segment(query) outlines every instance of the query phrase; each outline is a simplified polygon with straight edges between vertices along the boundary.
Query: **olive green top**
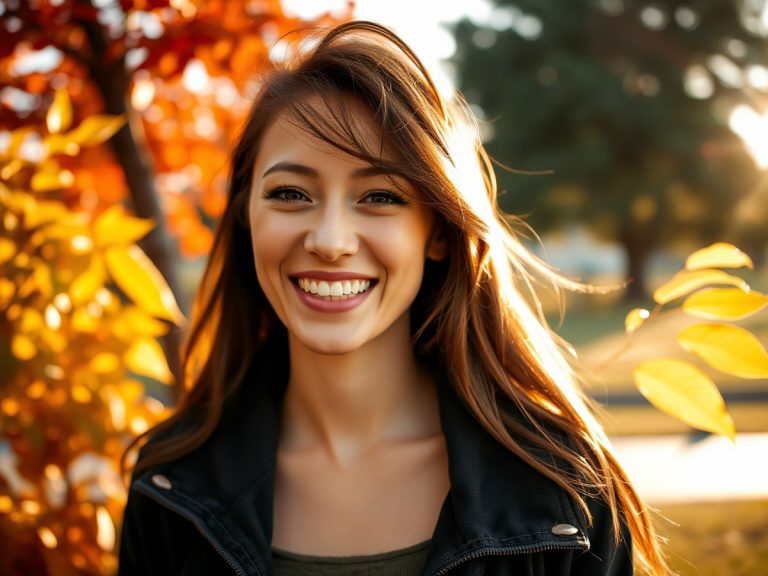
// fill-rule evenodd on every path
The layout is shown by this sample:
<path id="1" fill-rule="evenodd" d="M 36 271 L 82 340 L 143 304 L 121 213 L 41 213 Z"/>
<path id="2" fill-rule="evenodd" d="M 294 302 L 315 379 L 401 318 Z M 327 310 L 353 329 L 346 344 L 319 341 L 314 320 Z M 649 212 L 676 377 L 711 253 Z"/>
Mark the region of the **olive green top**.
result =
<path id="1" fill-rule="evenodd" d="M 424 566 L 429 548 L 429 540 L 410 547 L 373 555 L 330 557 L 315 556 L 298 554 L 273 548 L 272 553 L 274 576 L 419 576 Z"/>

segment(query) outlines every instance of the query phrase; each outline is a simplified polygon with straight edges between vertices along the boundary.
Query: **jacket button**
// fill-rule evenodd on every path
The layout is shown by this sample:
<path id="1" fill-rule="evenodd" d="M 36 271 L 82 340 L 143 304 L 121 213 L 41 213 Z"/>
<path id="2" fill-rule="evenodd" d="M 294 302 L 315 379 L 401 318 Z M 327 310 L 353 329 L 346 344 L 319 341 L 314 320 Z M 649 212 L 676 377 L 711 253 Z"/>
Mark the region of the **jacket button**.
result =
<path id="1" fill-rule="evenodd" d="M 168 490 L 172 488 L 172 484 L 170 480 L 165 476 L 161 474 L 154 474 L 151 478 L 151 482 L 156 486 L 160 488 Z"/>
<path id="2" fill-rule="evenodd" d="M 575 526 L 568 524 L 555 524 L 551 529 L 552 534 L 559 536 L 569 536 L 577 534 L 579 530 Z"/>

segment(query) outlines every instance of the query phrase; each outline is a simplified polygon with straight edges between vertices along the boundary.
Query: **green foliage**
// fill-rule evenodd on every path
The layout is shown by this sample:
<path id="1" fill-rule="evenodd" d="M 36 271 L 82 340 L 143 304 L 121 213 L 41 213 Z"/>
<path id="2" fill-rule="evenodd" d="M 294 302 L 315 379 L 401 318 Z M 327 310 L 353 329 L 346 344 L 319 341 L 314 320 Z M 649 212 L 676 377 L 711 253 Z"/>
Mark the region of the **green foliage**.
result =
<path id="1" fill-rule="evenodd" d="M 741 142 L 727 127 L 728 110 L 745 97 L 741 87 L 729 82 L 711 57 L 729 58 L 739 75 L 748 64 L 761 61 L 764 40 L 746 31 L 736 2 L 682 2 L 675 0 L 656 2 L 593 0 L 499 0 L 487 28 L 465 20 L 456 27 L 458 50 L 455 59 L 462 91 L 484 111 L 491 137 L 487 148 L 498 161 L 521 170 L 553 170 L 551 175 L 537 176 L 500 172 L 501 206 L 514 213 L 524 214 L 539 233 L 575 220 L 588 224 L 599 237 L 619 242 L 626 248 L 635 290 L 642 289 L 642 262 L 649 252 L 665 241 L 711 242 L 723 236 L 737 200 L 752 189 L 757 173 Z M 748 241 L 764 246 L 767 235 L 752 233 Z M 732 231 L 733 240 L 747 240 Z"/>

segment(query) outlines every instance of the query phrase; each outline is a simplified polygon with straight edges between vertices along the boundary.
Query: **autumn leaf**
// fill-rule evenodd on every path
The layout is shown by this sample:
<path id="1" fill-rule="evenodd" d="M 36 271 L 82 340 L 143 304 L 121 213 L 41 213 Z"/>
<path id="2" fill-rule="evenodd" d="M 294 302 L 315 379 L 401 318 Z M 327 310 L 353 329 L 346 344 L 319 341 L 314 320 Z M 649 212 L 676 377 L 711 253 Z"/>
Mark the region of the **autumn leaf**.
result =
<path id="1" fill-rule="evenodd" d="M 9 260 L 15 255 L 17 250 L 15 242 L 7 238 L 0 237 L 0 265 L 3 264 Z"/>
<path id="2" fill-rule="evenodd" d="M 650 314 L 648 310 L 640 308 L 634 308 L 625 316 L 625 330 L 629 335 L 635 331 L 649 318 Z"/>
<path id="3" fill-rule="evenodd" d="M 29 336 L 22 334 L 16 334 L 12 337 L 11 344 L 11 352 L 18 360 L 26 361 L 31 359 L 36 356 L 38 351 L 37 347 L 33 341 Z"/>
<path id="4" fill-rule="evenodd" d="M 119 338 L 127 342 L 131 341 L 138 336 L 141 337 L 147 336 L 154 337 L 162 336 L 168 332 L 168 325 L 144 312 L 140 308 L 133 306 L 127 306 L 116 316 L 112 326 L 112 331 Z"/>
<path id="5" fill-rule="evenodd" d="M 740 320 L 758 312 L 768 305 L 768 296 L 756 291 L 747 291 L 737 288 L 709 288 L 693 294 L 687 298 L 683 304 L 683 310 L 688 314 L 699 318 L 721 320 Z"/>
<path id="6" fill-rule="evenodd" d="M 685 271 L 681 271 L 660 287 L 654 291 L 653 296 L 654 300 L 659 304 L 666 304 L 697 289 L 714 284 L 725 284 L 735 286 L 744 289 L 748 287 L 745 281 L 741 278 L 719 270 L 711 269 L 702 269 L 704 270 Z"/>
<path id="7" fill-rule="evenodd" d="M 105 260 L 110 274 L 122 291 L 136 304 L 150 315 L 179 324 L 183 321 L 183 316 L 167 283 L 155 266 L 141 249 L 134 245 L 128 247 L 116 246 L 108 248 L 105 252 Z"/>
<path id="8" fill-rule="evenodd" d="M 678 335 L 677 340 L 682 347 L 698 356 L 712 368 L 727 374 L 750 379 L 768 378 L 768 354 L 763 346 L 752 333 L 740 327 L 722 324 L 710 323 L 704 323 L 691 326 L 682 330 Z"/>
<path id="9" fill-rule="evenodd" d="M 31 180 L 31 187 L 34 192 L 48 192 L 61 189 L 68 188 L 74 183 L 74 176 L 69 170 L 55 169 L 41 170 L 36 171 Z"/>
<path id="10" fill-rule="evenodd" d="M 106 278 L 106 273 L 103 260 L 97 255 L 93 255 L 87 268 L 79 275 L 75 279 L 71 284 L 69 288 L 69 294 L 72 303 L 76 306 L 86 303 L 91 300 L 104 285 Z"/>
<path id="11" fill-rule="evenodd" d="M 48 130 L 51 134 L 57 134 L 67 129 L 71 123 L 72 119 L 72 106 L 66 88 L 61 88 L 56 90 L 54 100 L 46 115 L 46 123 Z"/>
<path id="12" fill-rule="evenodd" d="M 150 377 L 162 383 L 171 385 L 173 382 L 173 377 L 168 366 L 165 356 L 160 346 L 157 341 L 151 338 L 141 338 L 134 342 L 124 356 L 124 360 L 127 367 L 136 374 Z"/>
<path id="13" fill-rule="evenodd" d="M 73 130 L 66 134 L 69 142 L 74 143 L 80 146 L 91 146 L 99 144 L 106 141 L 122 127 L 125 122 L 124 116 L 93 115 L 87 118 Z"/>
<path id="14" fill-rule="evenodd" d="M 94 240 L 96 245 L 103 248 L 113 245 L 131 244 L 143 237 L 154 227 L 154 223 L 150 220 L 137 218 L 127 215 L 122 205 L 116 204 L 105 211 L 97 218 L 94 224 Z"/>
<path id="15" fill-rule="evenodd" d="M 633 372 L 633 376 L 636 386 L 645 398 L 658 409 L 695 428 L 726 436 L 732 440 L 735 436 L 735 428 L 732 418 L 727 412 L 723 398 L 712 380 L 692 364 L 681 360 L 670 358 L 660 358 L 646 361 L 637 366 Z"/>
<path id="16" fill-rule="evenodd" d="M 753 270 L 753 264 L 751 259 L 743 252 L 734 245 L 726 243 L 721 242 L 712 244 L 708 247 L 698 250 L 688 256 L 685 265 L 685 269 L 689 271 L 711 268 L 735 268 L 746 267 Z"/>
<path id="17" fill-rule="evenodd" d="M 56 222 L 66 214 L 67 208 L 62 202 L 41 200 L 25 206 L 24 213 L 24 224 L 27 229 L 35 228 L 48 223 Z"/>

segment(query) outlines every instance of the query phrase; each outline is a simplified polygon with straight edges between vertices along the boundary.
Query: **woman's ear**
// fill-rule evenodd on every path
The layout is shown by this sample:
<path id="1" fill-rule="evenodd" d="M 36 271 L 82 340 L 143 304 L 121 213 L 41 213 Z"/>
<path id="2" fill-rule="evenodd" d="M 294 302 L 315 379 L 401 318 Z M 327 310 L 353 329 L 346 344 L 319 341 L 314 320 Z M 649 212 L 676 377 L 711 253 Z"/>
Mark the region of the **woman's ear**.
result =
<path id="1" fill-rule="evenodd" d="M 435 261 L 440 261 L 446 259 L 448 255 L 448 243 L 444 232 L 442 226 L 435 226 L 432 231 L 428 240 L 426 251 L 426 258 Z"/>

